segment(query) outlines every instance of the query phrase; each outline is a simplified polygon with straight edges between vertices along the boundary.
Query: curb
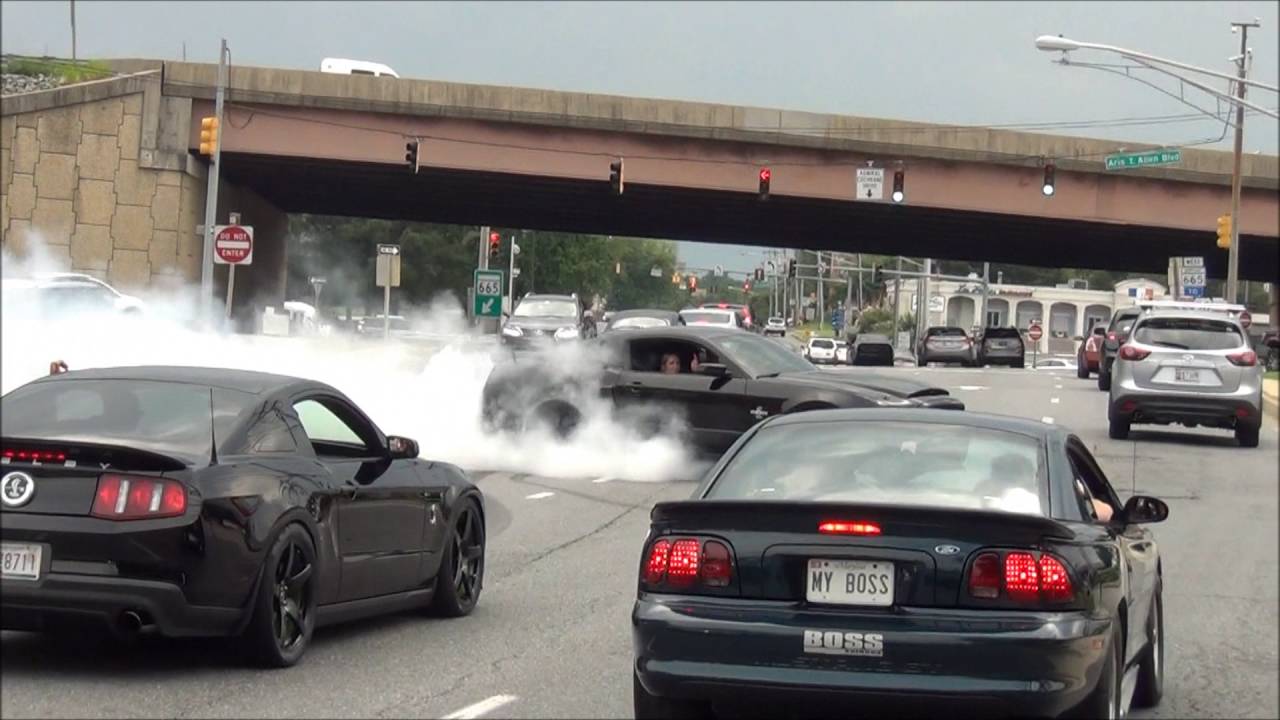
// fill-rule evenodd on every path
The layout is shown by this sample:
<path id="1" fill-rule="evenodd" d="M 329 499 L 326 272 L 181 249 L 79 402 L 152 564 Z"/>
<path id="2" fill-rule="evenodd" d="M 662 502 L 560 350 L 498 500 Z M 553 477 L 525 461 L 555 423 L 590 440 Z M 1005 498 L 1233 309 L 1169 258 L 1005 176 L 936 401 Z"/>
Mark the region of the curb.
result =
<path id="1" fill-rule="evenodd" d="M 1268 394 L 1264 392 L 1263 397 L 1263 412 L 1264 416 L 1268 417 L 1280 423 L 1280 399 L 1275 396 Z"/>

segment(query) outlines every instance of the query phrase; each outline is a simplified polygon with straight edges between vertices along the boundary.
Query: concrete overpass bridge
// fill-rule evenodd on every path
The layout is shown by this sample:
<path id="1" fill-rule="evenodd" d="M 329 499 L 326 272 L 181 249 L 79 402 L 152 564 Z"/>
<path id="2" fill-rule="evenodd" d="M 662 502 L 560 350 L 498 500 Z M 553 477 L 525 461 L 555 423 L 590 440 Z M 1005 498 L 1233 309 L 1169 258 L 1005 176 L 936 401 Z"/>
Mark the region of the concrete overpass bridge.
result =
<path id="1" fill-rule="evenodd" d="M 285 213 L 300 212 L 612 234 L 1058 266 L 1162 272 L 1170 255 L 1204 255 L 1211 277 L 1225 276 L 1226 251 L 1215 248 L 1215 219 L 1229 209 L 1231 156 L 1221 151 L 1185 149 L 1180 166 L 1107 172 L 1102 159 L 1121 148 L 1115 142 L 1006 131 L 732 106 L 236 66 L 232 71 L 221 133 L 223 169 L 218 221 L 234 210 L 258 230 L 254 267 L 237 277 L 237 287 L 270 297 L 283 290 Z M 111 63 L 124 77 L 3 99 L 4 242 L 18 244 L 33 229 L 65 253 L 68 264 L 133 284 L 198 279 L 206 161 L 196 154 L 201 116 L 212 115 L 216 65 L 120 59 Z M 1280 167 L 1275 156 L 1245 156 L 1240 278 L 1276 281 L 1280 264 Z M 855 199 L 855 171 L 867 166 L 904 170 L 906 202 Z M 609 191 L 609 164 L 625 157 L 625 191 L 620 197 Z M 405 142 L 419 139 L 422 169 L 416 174 L 404 164 Z M 1046 161 L 1056 165 L 1056 194 L 1048 199 L 1040 191 Z M 759 168 L 772 169 L 770 198 L 757 198 Z"/>

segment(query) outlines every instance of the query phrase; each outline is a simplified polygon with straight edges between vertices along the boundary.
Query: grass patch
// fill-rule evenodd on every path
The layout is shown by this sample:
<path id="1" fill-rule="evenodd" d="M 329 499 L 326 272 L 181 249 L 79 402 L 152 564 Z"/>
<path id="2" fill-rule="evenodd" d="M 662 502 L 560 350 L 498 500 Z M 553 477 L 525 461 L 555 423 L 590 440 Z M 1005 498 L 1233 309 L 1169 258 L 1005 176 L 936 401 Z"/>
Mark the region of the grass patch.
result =
<path id="1" fill-rule="evenodd" d="M 1268 371 L 1264 374 L 1264 378 L 1274 380 L 1280 380 L 1280 371 Z"/>
<path id="2" fill-rule="evenodd" d="M 80 60 L 73 62 L 68 59 L 45 57 L 41 58 L 21 56 L 6 56 L 0 64 L 0 72 L 31 77 L 45 75 L 57 77 L 64 83 L 76 83 L 99 79 L 111 76 L 112 72 L 102 61 L 88 60 Z"/>

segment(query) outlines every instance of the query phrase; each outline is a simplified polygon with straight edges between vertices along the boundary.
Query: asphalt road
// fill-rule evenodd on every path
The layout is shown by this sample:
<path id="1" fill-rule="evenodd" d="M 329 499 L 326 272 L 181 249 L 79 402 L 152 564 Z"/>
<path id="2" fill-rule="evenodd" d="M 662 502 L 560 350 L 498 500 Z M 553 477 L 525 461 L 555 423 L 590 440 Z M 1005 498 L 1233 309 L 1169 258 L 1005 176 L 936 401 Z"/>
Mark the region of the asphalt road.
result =
<path id="1" fill-rule="evenodd" d="M 245 668 L 232 645 L 211 641 L 149 641 L 131 649 L 107 642 L 57 641 L 19 633 L 3 633 L 0 716 L 5 717 L 592 717 L 631 718 L 629 613 L 649 507 L 657 500 L 686 497 L 693 482 L 642 484 L 599 478 L 548 478 L 476 471 L 490 506 L 487 583 L 476 613 L 461 620 L 438 620 L 411 613 L 320 630 L 306 659 L 297 667 L 268 673 Z M 972 410 L 1016 414 L 1070 426 L 1087 441 L 1123 498 L 1136 491 L 1161 497 L 1170 502 L 1171 518 L 1156 529 L 1164 560 L 1167 651 L 1166 695 L 1161 707 L 1134 717 L 1278 717 L 1277 693 L 1277 425 L 1269 421 L 1258 449 L 1240 449 L 1225 431 L 1135 430 L 1129 442 L 1107 439 L 1104 394 L 1069 372 L 898 368 L 895 372 L 929 378 L 961 396 Z"/>

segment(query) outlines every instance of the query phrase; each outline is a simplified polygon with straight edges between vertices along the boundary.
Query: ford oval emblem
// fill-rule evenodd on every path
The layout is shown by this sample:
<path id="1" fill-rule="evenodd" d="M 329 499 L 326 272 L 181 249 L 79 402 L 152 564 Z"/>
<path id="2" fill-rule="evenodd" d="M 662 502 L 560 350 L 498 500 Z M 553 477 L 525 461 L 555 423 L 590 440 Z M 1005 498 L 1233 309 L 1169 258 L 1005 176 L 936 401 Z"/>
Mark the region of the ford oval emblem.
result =
<path id="1" fill-rule="evenodd" d="M 934 548 L 935 552 L 940 555 L 952 555 L 957 554 L 960 550 L 957 546 L 946 544 L 942 545 L 939 545 Z"/>

